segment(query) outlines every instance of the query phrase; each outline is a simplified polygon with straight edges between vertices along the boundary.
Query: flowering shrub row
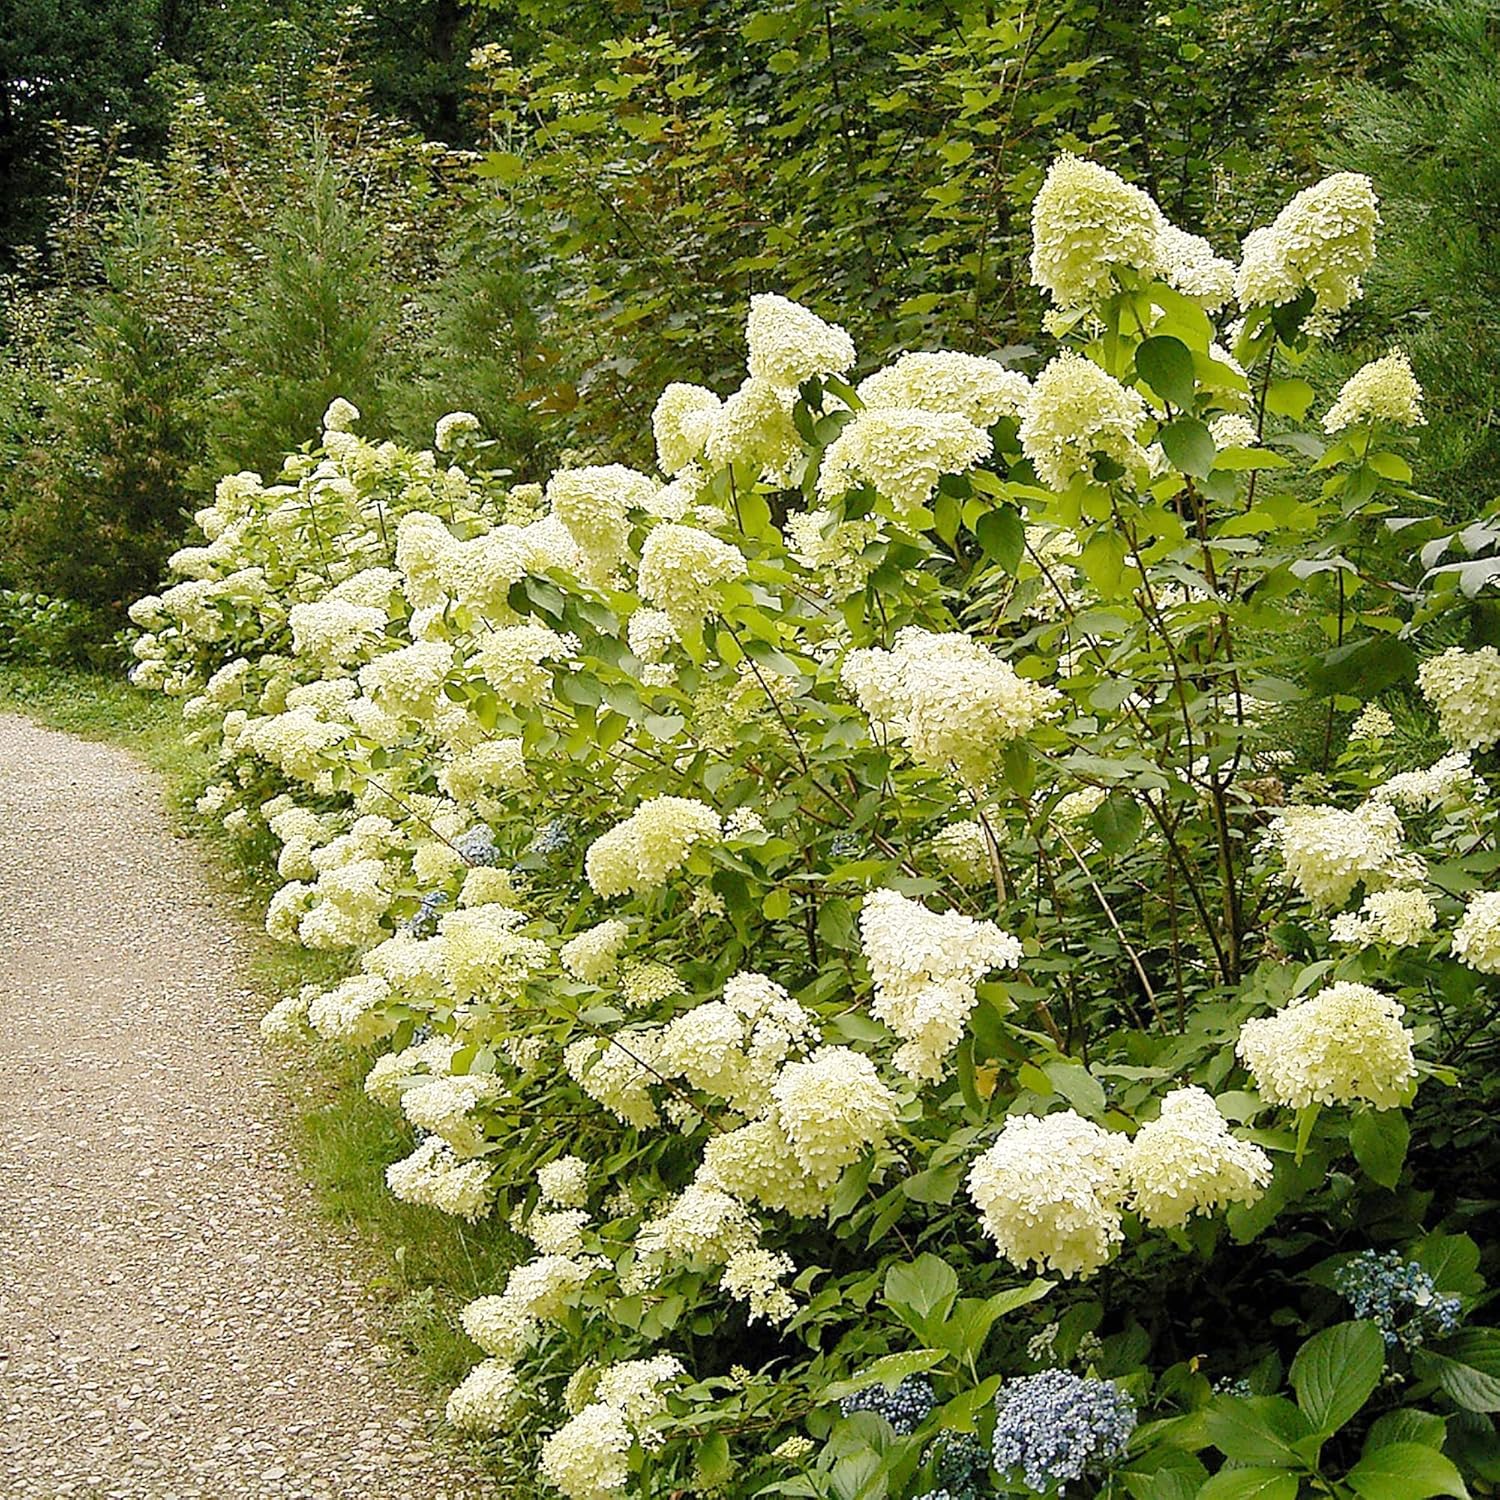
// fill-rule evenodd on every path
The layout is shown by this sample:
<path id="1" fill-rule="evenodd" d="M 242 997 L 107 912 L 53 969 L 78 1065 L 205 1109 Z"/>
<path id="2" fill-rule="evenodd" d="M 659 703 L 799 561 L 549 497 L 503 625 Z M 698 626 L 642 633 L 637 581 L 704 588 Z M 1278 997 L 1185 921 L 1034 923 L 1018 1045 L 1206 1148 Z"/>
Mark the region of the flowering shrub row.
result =
<path id="1" fill-rule="evenodd" d="M 344 401 L 277 479 L 225 478 L 165 592 L 139 602 L 136 681 L 169 691 L 221 765 L 199 808 L 272 848 L 283 883 L 266 918 L 274 937 L 349 954 L 349 977 L 282 1000 L 264 1030 L 377 1048 L 366 1089 L 412 1125 L 417 1147 L 387 1172 L 393 1194 L 451 1215 L 503 1217 L 518 1236 L 515 1270 L 462 1316 L 482 1358 L 448 1403 L 456 1425 L 491 1434 L 569 1500 L 652 1493 L 951 1496 L 1099 1487 L 1140 1497 L 1296 1495 L 1299 1473 L 1373 1497 L 1375 1481 L 1321 1474 L 1320 1443 L 1411 1375 L 1461 1415 L 1470 1452 L 1490 1430 L 1471 1373 L 1495 1355 L 1491 1334 L 1455 1328 L 1479 1290 L 1472 1242 L 1428 1225 L 1403 1180 L 1408 1108 L 1500 967 L 1500 894 L 1481 891 L 1494 816 L 1473 755 L 1500 740 L 1500 653 L 1447 650 L 1422 664 L 1420 688 L 1452 750 L 1399 774 L 1389 765 L 1390 715 L 1371 703 L 1336 762 L 1330 736 L 1350 683 L 1410 675 L 1410 590 L 1382 582 L 1368 542 L 1388 511 L 1422 505 L 1404 456 L 1422 397 L 1399 352 L 1361 369 L 1310 433 L 1301 359 L 1358 295 L 1379 222 L 1368 181 L 1345 173 L 1302 192 L 1230 262 L 1103 168 L 1064 157 L 1036 198 L 1033 267 L 1060 350 L 1035 377 L 960 352 L 911 353 L 852 385 L 857 352 L 842 329 L 776 295 L 751 301 L 746 380 L 730 394 L 672 384 L 653 417 L 660 476 L 605 462 L 516 485 L 466 413 L 444 418 L 427 453 L 364 440 Z M 1413 1496 L 1463 1490 L 1436 1419 L 1369 1433 L 1369 1462 L 1421 1471 Z M 1285 1321 L 1305 1332 L 1355 1310 L 1302 1349 L 1283 1399 L 1278 1346 L 1254 1307 L 1302 1271 L 1308 1296 Z M 1323 694 L 1322 767 L 1297 762 L 1297 726 Z M 1353 1406 L 1325 1410 L 1305 1372 L 1321 1360 Z M 1373 1239 L 1396 1236 L 1397 1257 L 1345 1275 Z"/>

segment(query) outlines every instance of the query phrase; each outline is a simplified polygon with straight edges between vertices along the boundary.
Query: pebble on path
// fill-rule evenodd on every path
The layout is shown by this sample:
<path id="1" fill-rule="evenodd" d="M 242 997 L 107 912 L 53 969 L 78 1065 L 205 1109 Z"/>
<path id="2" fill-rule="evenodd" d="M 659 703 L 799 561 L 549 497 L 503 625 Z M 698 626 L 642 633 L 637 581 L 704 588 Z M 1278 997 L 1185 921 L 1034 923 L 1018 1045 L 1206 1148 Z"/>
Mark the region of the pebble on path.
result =
<path id="1" fill-rule="evenodd" d="M 130 755 L 0 714 L 0 1193 L 0 1496 L 17 1500 L 476 1500 L 495 1487 L 428 1445 L 420 1403 L 377 1363 L 378 1341 L 345 1253 L 311 1221 L 310 1205 L 285 1148 L 282 1100 L 243 987 L 240 934 L 216 905 L 194 849 L 171 834 L 158 784 Z"/>

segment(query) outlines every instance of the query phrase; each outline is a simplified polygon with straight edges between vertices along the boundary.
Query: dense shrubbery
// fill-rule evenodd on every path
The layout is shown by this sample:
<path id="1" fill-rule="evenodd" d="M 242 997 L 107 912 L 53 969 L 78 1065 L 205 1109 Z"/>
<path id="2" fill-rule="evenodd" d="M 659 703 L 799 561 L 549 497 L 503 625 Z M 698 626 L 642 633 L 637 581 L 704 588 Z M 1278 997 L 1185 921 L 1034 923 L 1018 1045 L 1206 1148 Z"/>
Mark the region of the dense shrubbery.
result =
<path id="1" fill-rule="evenodd" d="M 1364 367 L 1309 425 L 1315 394 L 1300 371 L 1371 265 L 1378 212 L 1367 179 L 1343 174 L 1302 193 L 1230 264 L 1101 167 L 1058 161 L 1034 207 L 1032 267 L 1059 350 L 1035 376 L 962 353 L 907 354 L 854 385 L 847 333 L 778 296 L 751 301 L 747 377 L 730 393 L 670 384 L 652 418 L 659 476 L 606 462 L 518 485 L 470 413 L 445 416 L 430 451 L 362 439 L 354 407 L 334 401 L 320 442 L 273 478 L 225 478 L 165 592 L 136 604 L 138 680 L 174 694 L 222 770 L 199 804 L 279 865 L 271 934 L 350 956 L 350 977 L 285 999 L 264 1029 L 376 1048 L 366 1088 L 414 1127 L 414 1150 L 387 1178 L 406 1200 L 511 1226 L 517 1268 L 463 1314 L 481 1360 L 449 1402 L 454 1422 L 487 1433 L 522 1492 L 538 1480 L 575 1500 L 662 1493 L 963 1497 L 1062 1488 L 1148 1500 L 1312 1493 L 1417 1500 L 1495 1477 L 1500 1333 L 1484 1328 L 1472 1185 L 1454 1190 L 1421 1108 L 1448 1096 L 1493 1030 L 1488 976 L 1500 970 L 1493 808 L 1477 757 L 1500 741 L 1500 654 L 1452 647 L 1461 568 L 1420 589 L 1405 554 L 1435 532 L 1408 461 L 1423 396 L 1399 352 Z"/>
<path id="2" fill-rule="evenodd" d="M 0 44 L 0 66 L 20 107 L 0 125 L 0 170 L 20 191 L 0 235 L 0 441 L 10 459 L 0 480 L 0 585 L 70 593 L 110 637 L 146 563 L 160 565 L 182 500 L 180 450 L 207 473 L 269 465 L 310 431 L 332 390 L 356 401 L 383 433 L 418 443 L 450 403 L 478 413 L 522 478 L 535 478 L 569 448 L 645 463 L 645 414 L 668 381 L 733 379 L 742 306 L 763 285 L 846 311 L 867 369 L 896 349 L 939 346 L 983 352 L 1035 339 L 1039 310 L 1028 294 L 1026 212 L 1052 154 L 1078 149 L 1144 183 L 1170 213 L 1232 238 L 1318 161 L 1330 102 L 1349 78 L 1390 85 L 1426 19 L 1404 0 L 1373 7 L 1210 0 L 1169 10 L 915 0 L 722 0 L 642 18 L 637 7 L 387 0 L 378 6 L 226 0 L 207 7 L 101 0 L 75 25 L 70 0 L 44 0 Z M 149 355 L 121 385 L 92 329 L 101 304 L 130 316 Z M 85 572 L 65 578 L 53 544 L 83 492 L 89 523 L 114 535 Z M 115 431 L 124 405 L 173 430 L 163 470 L 144 436 L 133 447 Z M 101 30 L 121 43 L 94 57 Z"/>

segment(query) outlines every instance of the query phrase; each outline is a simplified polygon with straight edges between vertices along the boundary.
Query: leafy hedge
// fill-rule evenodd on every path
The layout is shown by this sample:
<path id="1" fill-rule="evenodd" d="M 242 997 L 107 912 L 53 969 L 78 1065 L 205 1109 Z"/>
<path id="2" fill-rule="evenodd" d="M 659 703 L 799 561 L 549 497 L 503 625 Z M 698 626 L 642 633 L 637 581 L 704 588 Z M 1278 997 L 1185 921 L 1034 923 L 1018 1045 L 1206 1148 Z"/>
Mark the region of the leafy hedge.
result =
<path id="1" fill-rule="evenodd" d="M 350 955 L 350 977 L 279 1003 L 265 1029 L 379 1046 L 366 1086 L 417 1132 L 387 1180 L 400 1197 L 511 1226 L 517 1269 L 463 1316 L 485 1358 L 449 1403 L 454 1421 L 497 1436 L 497 1463 L 585 1500 L 627 1492 L 951 1497 L 1064 1488 L 1136 1498 L 1456 1495 L 1495 1476 L 1500 1334 L 1472 1324 L 1485 1292 L 1461 1205 L 1423 1187 L 1412 1100 L 1442 1093 L 1491 1029 L 1488 975 L 1500 970 L 1492 806 L 1476 755 L 1500 740 L 1500 653 L 1447 648 L 1465 565 L 1422 579 L 1404 554 L 1434 531 L 1408 461 L 1422 396 L 1399 353 L 1363 369 L 1312 431 L 1303 362 L 1359 291 L 1379 217 L 1367 180 L 1343 174 L 1301 194 L 1230 264 L 1103 168 L 1063 158 L 1036 199 L 1033 264 L 1061 350 L 1033 379 L 989 359 L 907 355 L 855 385 L 844 331 L 779 297 L 751 302 L 747 380 L 729 396 L 675 384 L 655 408 L 659 478 L 614 464 L 560 470 L 542 487 L 516 485 L 470 415 L 453 413 L 421 453 L 361 438 L 347 401 L 270 485 L 250 473 L 224 479 L 168 589 L 137 604 L 136 679 L 174 694 L 223 771 L 199 805 L 279 861 L 272 934 Z"/>

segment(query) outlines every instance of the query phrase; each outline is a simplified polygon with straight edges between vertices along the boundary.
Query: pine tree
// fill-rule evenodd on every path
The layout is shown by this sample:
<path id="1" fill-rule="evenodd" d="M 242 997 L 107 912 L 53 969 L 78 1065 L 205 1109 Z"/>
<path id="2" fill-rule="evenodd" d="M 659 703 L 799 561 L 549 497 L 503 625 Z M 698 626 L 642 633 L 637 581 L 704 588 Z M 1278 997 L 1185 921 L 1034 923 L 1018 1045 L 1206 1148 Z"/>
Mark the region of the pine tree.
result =
<path id="1" fill-rule="evenodd" d="M 19 461 L 28 482 L 9 488 L 24 499 L 5 517 L 0 536 L 0 570 L 10 585 L 75 599 L 98 619 L 101 639 L 122 624 L 128 603 L 158 583 L 168 554 L 176 548 L 194 500 L 190 477 L 202 437 L 197 396 L 201 374 L 178 347 L 169 328 L 146 315 L 128 296 L 112 289 L 94 298 L 68 375 L 52 390 L 37 443 Z"/>
<path id="2" fill-rule="evenodd" d="M 367 432 L 380 428 L 380 391 L 384 348 L 393 318 L 378 269 L 376 229 L 320 143 L 315 143 L 304 195 L 290 207 L 266 246 L 265 274 L 256 297 L 237 324 L 227 345 L 231 358 L 224 397 L 212 421 L 210 442 L 213 461 L 221 472 L 246 468 L 274 474 L 283 453 L 316 437 L 321 417 L 333 397 L 342 396 L 361 408 Z"/>
<path id="3" fill-rule="evenodd" d="M 1372 175 L 1382 201 L 1382 242 L 1361 318 L 1373 354 L 1394 340 L 1403 344 L 1425 389 L 1428 426 L 1423 435 L 1423 483 L 1453 519 L 1465 519 L 1500 494 L 1500 267 L 1500 20 L 1500 0 L 1450 0 L 1431 13 L 1435 39 L 1413 59 L 1405 86 L 1395 90 L 1356 84 L 1347 91 L 1344 124 L 1335 164 Z"/>

